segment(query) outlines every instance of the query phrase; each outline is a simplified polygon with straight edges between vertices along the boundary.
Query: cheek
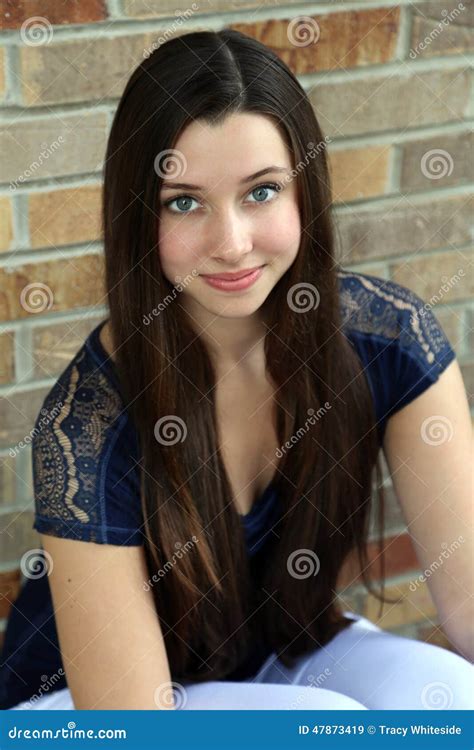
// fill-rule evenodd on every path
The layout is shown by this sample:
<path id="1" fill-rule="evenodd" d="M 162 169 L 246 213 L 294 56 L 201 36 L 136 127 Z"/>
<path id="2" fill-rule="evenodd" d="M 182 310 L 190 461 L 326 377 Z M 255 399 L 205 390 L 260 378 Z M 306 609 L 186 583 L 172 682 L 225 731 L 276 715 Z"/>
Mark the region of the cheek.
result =
<path id="1" fill-rule="evenodd" d="M 254 239 L 256 248 L 262 248 L 267 252 L 276 256 L 283 255 L 291 255 L 295 253 L 299 247 L 301 235 L 301 222 L 298 207 L 296 203 L 288 202 L 275 208 L 268 220 L 263 222 L 258 234 Z"/>
<path id="2" fill-rule="evenodd" d="M 169 229 L 164 221 L 159 232 L 159 244 L 160 262 L 165 273 L 172 271 L 178 274 L 181 269 L 189 270 L 190 267 L 194 268 L 198 259 L 196 253 L 196 239 L 195 234 L 186 231 L 182 224 L 178 230 Z"/>

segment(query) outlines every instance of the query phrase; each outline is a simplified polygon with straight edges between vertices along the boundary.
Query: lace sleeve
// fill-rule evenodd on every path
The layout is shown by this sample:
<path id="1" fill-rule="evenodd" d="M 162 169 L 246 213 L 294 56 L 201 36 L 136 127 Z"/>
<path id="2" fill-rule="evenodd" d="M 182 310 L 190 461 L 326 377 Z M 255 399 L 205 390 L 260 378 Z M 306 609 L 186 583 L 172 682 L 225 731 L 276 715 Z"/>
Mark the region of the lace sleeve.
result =
<path id="1" fill-rule="evenodd" d="M 413 400 L 437 380 L 456 354 L 432 308 L 417 294 L 403 285 L 368 274 L 343 271 L 340 275 L 342 314 L 345 328 L 357 348 L 365 369 L 374 397 L 379 422 L 383 427 L 388 418 Z"/>
<path id="2" fill-rule="evenodd" d="M 90 366 L 84 349 L 63 373 L 45 398 L 33 431 L 32 452 L 35 513 L 33 528 L 40 532 L 61 537 L 104 544 L 139 545 L 144 541 L 141 530 L 143 523 L 140 503 L 137 446 L 127 415 L 122 408 L 120 397 L 104 374 Z"/>

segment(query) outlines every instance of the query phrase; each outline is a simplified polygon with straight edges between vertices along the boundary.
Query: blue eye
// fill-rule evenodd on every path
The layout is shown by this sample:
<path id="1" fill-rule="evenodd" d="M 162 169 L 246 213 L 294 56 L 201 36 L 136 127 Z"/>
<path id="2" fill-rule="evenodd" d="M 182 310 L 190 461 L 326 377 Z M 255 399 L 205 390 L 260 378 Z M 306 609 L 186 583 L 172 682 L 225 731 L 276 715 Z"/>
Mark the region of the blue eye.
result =
<path id="1" fill-rule="evenodd" d="M 194 212 L 194 210 L 175 210 L 170 208 L 171 204 L 180 201 L 198 201 L 188 194 L 183 194 L 163 203 L 163 205 L 173 213 L 189 214 Z M 250 194 L 263 190 L 272 190 L 277 193 L 283 189 L 280 184 L 266 183 L 257 186 L 250 191 Z M 256 204 L 267 204 L 275 200 L 275 196 L 269 200 L 264 200 L 250 201 Z M 189 208 L 189 203 L 187 207 Z"/>

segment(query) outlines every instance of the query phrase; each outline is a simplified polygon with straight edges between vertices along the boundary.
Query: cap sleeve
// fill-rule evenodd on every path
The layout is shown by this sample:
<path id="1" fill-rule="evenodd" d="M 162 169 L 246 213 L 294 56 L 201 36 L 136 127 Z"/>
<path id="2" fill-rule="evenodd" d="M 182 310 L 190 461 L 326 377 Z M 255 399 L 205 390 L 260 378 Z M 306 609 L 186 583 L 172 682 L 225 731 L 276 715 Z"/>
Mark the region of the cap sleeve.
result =
<path id="1" fill-rule="evenodd" d="M 141 509 L 137 441 L 118 393 L 112 384 L 87 356 L 87 350 L 83 349 L 64 372 L 45 398 L 33 430 L 32 451 L 34 502 L 35 511 L 33 528 L 42 533 L 60 537 L 103 544 L 128 545 L 140 545 L 144 543 L 142 532 L 143 519 Z"/>
<path id="2" fill-rule="evenodd" d="M 441 374 L 456 356 L 455 352 L 433 310 L 419 295 L 404 287 L 397 303 L 399 326 L 398 346 L 393 350 L 393 361 L 388 364 L 392 367 L 393 396 L 390 410 L 388 416 L 390 416 L 412 401 L 437 380 Z"/>
<path id="3" fill-rule="evenodd" d="M 349 272 L 344 270 L 340 272 L 341 310 L 345 332 L 357 351 L 362 363 L 374 401 L 380 440 L 383 436 L 387 419 L 417 397 L 436 381 L 456 355 L 440 323 L 430 306 L 418 295 L 408 288 L 395 282 L 364 273 Z"/>

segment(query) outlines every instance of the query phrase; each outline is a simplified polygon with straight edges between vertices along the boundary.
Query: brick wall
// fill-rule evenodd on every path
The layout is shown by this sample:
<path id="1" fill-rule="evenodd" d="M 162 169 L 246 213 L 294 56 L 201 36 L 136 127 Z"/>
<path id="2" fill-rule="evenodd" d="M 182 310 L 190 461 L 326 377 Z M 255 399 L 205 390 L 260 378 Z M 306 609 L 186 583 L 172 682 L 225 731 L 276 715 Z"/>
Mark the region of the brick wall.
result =
<path id="1" fill-rule="evenodd" d="M 472 168 L 472 136 L 470 130 L 468 54 L 472 49 L 473 5 L 434 0 L 393 4 L 372 0 L 319 2 L 227 0 L 201 0 L 183 22 L 184 5 L 176 0 L 25 0 L 18 2 L 0 0 L 1 43 L 0 54 L 0 146 L 2 157 L 0 196 L 0 525 L 0 630 L 20 585 L 19 561 L 23 553 L 40 544 L 34 529 L 30 450 L 26 446 L 12 458 L 8 450 L 28 435 L 46 392 L 106 312 L 101 274 L 103 267 L 99 215 L 102 161 L 112 115 L 128 77 L 147 49 L 161 37 L 202 28 L 218 28 L 229 25 L 257 38 L 275 50 L 299 78 L 315 105 L 324 133 L 331 138 L 328 150 L 333 178 L 341 254 L 346 267 L 375 274 L 407 285 L 428 301 L 436 294 L 436 313 L 456 351 L 469 395 L 473 390 L 473 279 L 469 224 Z M 446 645 L 426 583 L 412 591 L 409 584 L 421 573 L 385 468 L 389 504 L 386 547 L 389 595 L 403 595 L 402 604 L 386 606 L 380 624 L 388 630 Z M 348 571 L 340 590 L 346 604 L 377 621 L 377 605 Z M 298 16 L 308 16 L 306 44 L 293 44 L 287 29 Z M 33 299 L 27 310 L 21 294 L 31 283 L 50 296 L 37 313 Z M 462 268 L 463 279 L 444 293 L 441 286 Z"/>

